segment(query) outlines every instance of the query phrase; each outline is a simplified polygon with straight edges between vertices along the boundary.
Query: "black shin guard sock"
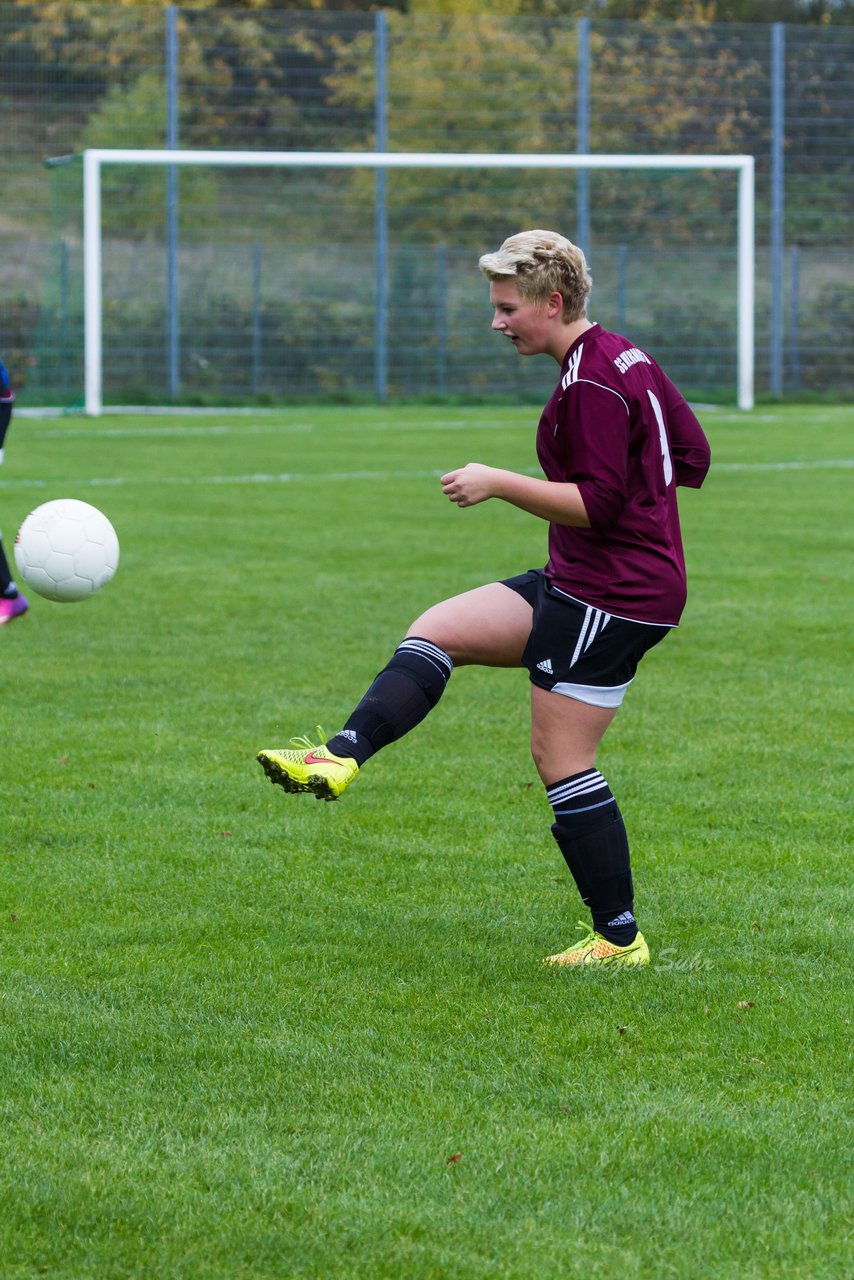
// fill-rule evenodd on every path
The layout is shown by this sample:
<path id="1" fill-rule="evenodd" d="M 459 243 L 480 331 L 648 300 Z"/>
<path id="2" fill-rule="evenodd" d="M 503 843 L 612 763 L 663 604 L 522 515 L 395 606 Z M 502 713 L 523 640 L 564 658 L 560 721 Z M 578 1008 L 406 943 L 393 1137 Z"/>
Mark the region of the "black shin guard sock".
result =
<path id="1" fill-rule="evenodd" d="M 376 752 L 407 733 L 423 720 L 442 695 L 453 668 L 453 662 L 441 648 L 429 641 L 413 637 L 402 642 L 383 671 L 379 673 L 341 731 L 325 744 L 333 754 L 355 758 L 360 766 Z"/>
<path id="2" fill-rule="evenodd" d="M 546 789 L 556 817 L 552 832 L 582 897 L 591 912 L 595 930 L 616 945 L 630 945 L 638 932 L 633 910 L 633 891 L 628 842 L 622 815 L 605 779 L 594 768 L 566 779 Z"/>
<path id="3" fill-rule="evenodd" d="M 0 596 L 14 598 L 19 594 L 16 586 L 13 580 L 9 565 L 5 555 L 2 543 L 0 543 Z"/>

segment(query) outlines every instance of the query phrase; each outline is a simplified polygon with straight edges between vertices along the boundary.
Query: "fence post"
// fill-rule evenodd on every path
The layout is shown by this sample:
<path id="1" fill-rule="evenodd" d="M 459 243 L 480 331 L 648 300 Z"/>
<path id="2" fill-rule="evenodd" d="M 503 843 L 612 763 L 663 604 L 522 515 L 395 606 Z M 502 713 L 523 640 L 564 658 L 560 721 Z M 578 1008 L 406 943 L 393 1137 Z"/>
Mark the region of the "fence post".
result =
<path id="1" fill-rule="evenodd" d="M 785 24 L 776 22 L 771 29 L 771 263 L 770 370 L 770 389 L 773 395 L 780 396 L 783 392 L 783 284 L 784 262 L 784 162 L 785 110 Z"/>
<path id="2" fill-rule="evenodd" d="M 252 394 L 257 396 L 260 388 L 261 374 L 261 246 L 257 241 L 252 244 Z"/>
<path id="3" fill-rule="evenodd" d="M 627 322 L 627 280 L 628 246 L 620 243 L 617 247 L 617 333 L 625 335 L 628 327 Z"/>
<path id="4" fill-rule="evenodd" d="M 388 261 L 388 223 L 386 177 L 386 168 L 377 167 L 375 178 L 375 374 L 376 395 L 380 404 L 385 404 L 387 397 L 388 371 Z M 378 153 L 387 152 L 387 17 L 385 11 L 379 9 L 375 15 L 375 148 Z"/>
<path id="5" fill-rule="evenodd" d="M 180 341 L 178 235 L 178 167 L 170 164 L 166 171 L 166 207 L 167 341 L 168 345 L 167 358 L 169 395 L 174 401 L 180 392 Z M 165 64 L 166 92 L 166 145 L 169 150 L 178 147 L 178 34 L 176 5 L 168 4 L 165 10 L 166 59 Z"/>
<path id="6" fill-rule="evenodd" d="M 791 387 L 799 390 L 801 383 L 799 329 L 800 279 L 800 250 L 798 245 L 792 245 L 790 249 L 790 323 L 789 346 L 789 364 Z"/>
<path id="7" fill-rule="evenodd" d="M 590 147 L 590 19 L 582 16 L 578 21 L 577 41 L 578 45 L 577 116 L 577 153 L 588 154 Z M 590 254 L 590 219 L 589 170 L 579 169 L 577 176 L 576 207 L 576 227 L 574 239 L 586 254 Z"/>
<path id="8" fill-rule="evenodd" d="M 447 388 L 447 345 L 446 282 L 447 275 L 446 266 L 446 246 L 440 242 L 436 247 L 437 342 L 437 388 L 440 394 L 444 395 Z"/>
<path id="9" fill-rule="evenodd" d="M 59 271 L 59 346 L 60 368 L 60 386 L 63 394 L 67 393 L 71 382 L 69 367 L 69 345 L 68 341 L 69 319 L 69 256 L 67 240 L 61 237 L 59 245 L 60 254 Z"/>

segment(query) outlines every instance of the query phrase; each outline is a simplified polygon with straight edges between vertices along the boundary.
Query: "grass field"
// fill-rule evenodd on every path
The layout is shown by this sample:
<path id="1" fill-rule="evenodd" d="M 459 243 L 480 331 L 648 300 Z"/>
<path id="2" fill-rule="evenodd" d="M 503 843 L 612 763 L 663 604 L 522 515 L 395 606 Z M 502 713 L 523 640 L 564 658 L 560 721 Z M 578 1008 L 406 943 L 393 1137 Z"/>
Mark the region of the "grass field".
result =
<path id="1" fill-rule="evenodd" d="M 582 914 L 549 831 L 550 813 L 528 754 L 525 674 L 461 669 L 435 713 L 405 742 L 379 755 L 338 805 L 285 795 L 265 781 L 253 754 L 321 724 L 333 732 L 418 612 L 435 599 L 543 562 L 545 526 L 497 502 L 460 512 L 441 497 L 436 474 L 471 460 L 532 467 L 532 409 L 299 409 L 277 413 L 16 420 L 0 477 L 0 509 L 7 540 L 28 510 L 50 497 L 77 496 L 104 508 L 120 534 L 123 560 L 114 583 L 84 605 L 33 601 L 29 615 L 0 631 L 3 680 L 0 911 L 0 1276 L 18 1278 L 448 1280 L 837 1279 L 851 1275 L 850 620 L 852 409 L 791 407 L 702 414 L 715 454 L 708 485 L 681 498 L 692 592 L 682 628 L 648 658 L 599 758 L 630 826 L 639 917 L 654 954 L 649 970 L 618 974 L 544 971 L 540 957 L 573 941 Z"/>

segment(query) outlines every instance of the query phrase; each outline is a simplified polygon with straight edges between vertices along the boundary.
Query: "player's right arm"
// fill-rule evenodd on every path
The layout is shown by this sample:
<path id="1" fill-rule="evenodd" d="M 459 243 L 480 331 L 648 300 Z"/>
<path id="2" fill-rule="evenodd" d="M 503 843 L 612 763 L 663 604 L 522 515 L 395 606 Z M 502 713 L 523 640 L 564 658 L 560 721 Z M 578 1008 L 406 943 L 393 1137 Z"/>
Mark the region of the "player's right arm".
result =
<path id="1" fill-rule="evenodd" d="M 463 507 L 472 506 L 491 498 L 498 498 L 548 522 L 578 527 L 591 527 L 579 486 L 570 482 L 557 482 L 476 463 L 470 463 L 441 477 L 442 490 L 450 500 Z"/>

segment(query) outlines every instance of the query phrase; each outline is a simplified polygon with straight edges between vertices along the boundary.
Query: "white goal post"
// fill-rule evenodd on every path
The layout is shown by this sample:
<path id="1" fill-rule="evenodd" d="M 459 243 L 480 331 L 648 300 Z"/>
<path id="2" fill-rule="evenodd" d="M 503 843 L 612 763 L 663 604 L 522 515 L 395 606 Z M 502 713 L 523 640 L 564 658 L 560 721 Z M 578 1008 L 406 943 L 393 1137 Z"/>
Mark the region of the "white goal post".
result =
<path id="1" fill-rule="evenodd" d="M 752 409 L 754 400 L 754 279 L 755 265 L 754 159 L 751 155 L 482 153 L 240 151 L 163 149 L 96 149 L 83 151 L 85 410 L 88 415 L 99 416 L 103 409 L 101 206 L 101 171 L 104 165 L 121 164 L 164 166 L 195 166 L 304 168 L 410 168 L 598 170 L 733 170 L 738 172 L 737 233 L 737 401 L 740 409 Z"/>

